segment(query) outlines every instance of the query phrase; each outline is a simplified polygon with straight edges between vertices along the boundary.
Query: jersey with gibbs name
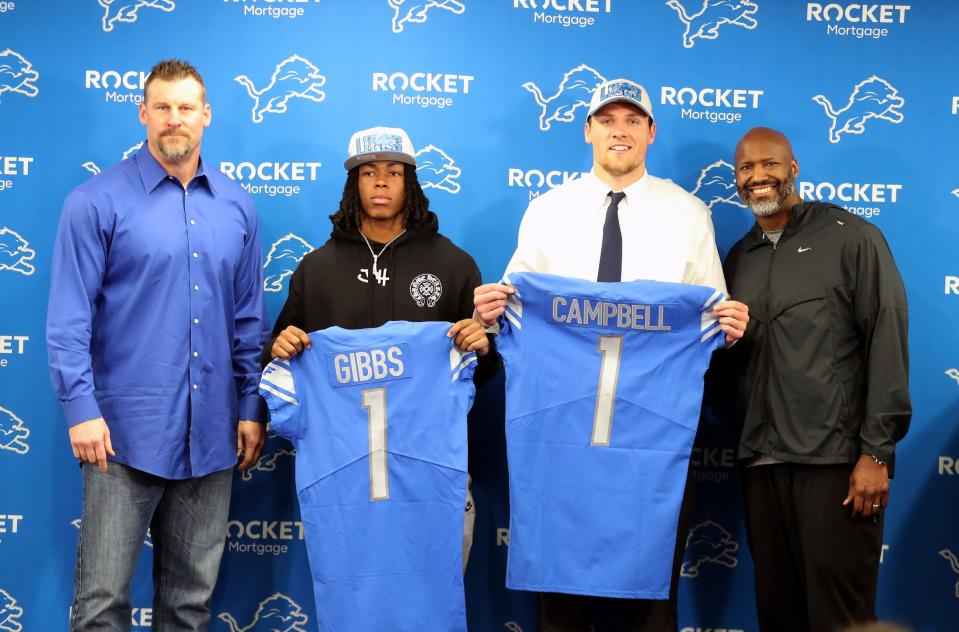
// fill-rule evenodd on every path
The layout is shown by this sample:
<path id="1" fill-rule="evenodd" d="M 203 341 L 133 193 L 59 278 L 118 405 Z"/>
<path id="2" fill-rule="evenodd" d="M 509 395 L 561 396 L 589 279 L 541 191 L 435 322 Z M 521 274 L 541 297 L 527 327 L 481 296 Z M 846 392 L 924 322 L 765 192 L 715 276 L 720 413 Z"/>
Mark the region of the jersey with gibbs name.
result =
<path id="1" fill-rule="evenodd" d="M 627 598 L 668 599 L 678 518 L 690 455 L 701 408 L 703 378 L 712 353 L 725 339 L 710 309 L 724 294 L 710 287 L 650 281 L 599 283 L 539 273 L 515 272 L 504 280 L 515 288 L 500 319 L 499 350 L 506 364 L 507 393 L 506 412 L 511 515 L 506 586 L 515 589 Z"/>
<path id="2" fill-rule="evenodd" d="M 374 329 L 347 330 L 336 327 L 310 333 L 311 347 L 289 361 L 275 360 L 264 369 L 259 390 L 269 405 L 272 429 L 294 443 L 296 483 L 313 581 L 320 630 L 325 632 L 466 631 L 462 562 L 463 514 L 467 484 L 467 444 L 466 417 L 474 396 L 472 378 L 476 355 L 461 352 L 446 335 L 450 322 L 391 322 Z"/>

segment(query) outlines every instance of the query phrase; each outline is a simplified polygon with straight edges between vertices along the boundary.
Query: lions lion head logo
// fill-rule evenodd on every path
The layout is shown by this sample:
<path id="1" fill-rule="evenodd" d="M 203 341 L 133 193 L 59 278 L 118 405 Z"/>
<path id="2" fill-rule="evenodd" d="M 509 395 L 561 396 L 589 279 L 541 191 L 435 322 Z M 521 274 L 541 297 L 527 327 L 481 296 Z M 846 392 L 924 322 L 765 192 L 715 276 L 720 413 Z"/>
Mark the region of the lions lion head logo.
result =
<path id="1" fill-rule="evenodd" d="M 102 19 L 102 27 L 105 32 L 112 31 L 116 23 L 132 23 L 137 21 L 137 15 L 139 10 L 144 7 L 159 9 L 166 12 L 172 12 L 175 8 L 175 0 L 98 0 L 98 4 L 106 10 Z"/>
<path id="2" fill-rule="evenodd" d="M 703 564 L 712 563 L 732 568 L 738 566 L 738 561 L 735 555 L 740 545 L 732 539 L 732 535 L 724 528 L 711 520 L 707 520 L 691 529 L 686 546 L 686 558 L 681 569 L 681 576 L 693 578 L 699 575 L 700 568 Z"/>
<path id="3" fill-rule="evenodd" d="M 30 97 L 36 97 L 39 91 L 35 83 L 40 74 L 33 68 L 31 63 L 18 53 L 8 48 L 0 52 L 0 97 L 5 92 L 14 92 Z"/>
<path id="4" fill-rule="evenodd" d="M 0 406 L 0 450 L 8 450 L 23 455 L 29 451 L 29 445 L 25 442 L 30 435 L 30 430 L 23 425 L 23 421 L 17 417 L 14 413 Z"/>
<path id="5" fill-rule="evenodd" d="M 582 64 L 565 73 L 555 94 L 548 98 L 544 97 L 539 87 L 533 82 L 524 83 L 522 87 L 531 93 L 538 106 L 542 108 L 539 118 L 539 130 L 548 131 L 553 121 L 566 123 L 575 121 L 575 111 L 580 108 L 587 108 L 594 92 L 606 79 L 595 70 L 587 65 Z"/>
<path id="6" fill-rule="evenodd" d="M 845 107 L 836 111 L 830 101 L 823 95 L 815 95 L 812 100 L 821 105 L 832 122 L 829 132 L 830 143 L 839 143 L 842 134 L 864 134 L 866 121 L 873 118 L 884 120 L 896 124 L 900 123 L 905 119 L 900 109 L 906 100 L 898 94 L 898 90 L 887 81 L 874 75 L 855 85 Z"/>
<path id="7" fill-rule="evenodd" d="M 264 263 L 264 291 L 271 292 L 280 292 L 283 287 L 283 280 L 292 275 L 299 262 L 314 248 L 306 241 L 293 233 L 289 233 L 273 243 Z"/>
<path id="8" fill-rule="evenodd" d="M 275 593 L 262 601 L 259 605 L 250 624 L 244 627 L 240 626 L 229 612 L 219 614 L 218 618 L 226 623 L 230 628 L 231 632 L 308 632 L 303 626 L 308 622 L 308 617 L 299 605 L 289 597 L 280 593 Z"/>
<path id="9" fill-rule="evenodd" d="M 715 204 L 725 203 L 731 204 L 745 208 L 738 197 L 733 166 L 724 160 L 720 160 L 711 164 L 702 170 L 692 194 L 698 196 L 711 210 Z"/>
<path id="10" fill-rule="evenodd" d="M 0 229 L 0 271 L 9 270 L 25 275 L 32 275 L 35 270 L 35 266 L 29 263 L 36 255 L 35 251 L 29 247 L 29 242 L 10 228 L 4 227 Z"/>
<path id="11" fill-rule="evenodd" d="M 405 24 L 411 23 L 420 24 L 426 22 L 429 9 L 442 9 L 458 15 L 464 13 L 466 8 L 462 1 L 456 0 L 429 0 L 425 2 L 413 0 L 387 0 L 394 13 L 392 21 L 392 32 L 397 33 L 402 32 Z"/>
<path id="12" fill-rule="evenodd" d="M 23 614 L 23 609 L 17 603 L 16 599 L 9 594 L 6 590 L 0 589 L 0 630 L 7 632 L 21 632 L 22 628 L 22 623 L 18 620 Z"/>
<path id="13" fill-rule="evenodd" d="M 296 453 L 294 449 L 289 449 L 278 448 L 278 449 L 261 457 L 256 464 L 241 473 L 242 480 L 247 481 L 252 480 L 254 472 L 271 472 L 275 471 L 278 465 L 277 461 L 281 457 L 286 456 L 294 458 Z"/>
<path id="14" fill-rule="evenodd" d="M 712 40 L 719 37 L 719 27 L 725 24 L 730 24 L 750 30 L 757 28 L 758 22 L 753 16 L 759 9 L 758 5 L 750 0 L 703 0 L 700 11 L 689 15 L 680 0 L 667 0 L 666 5 L 676 11 L 680 19 L 686 26 L 683 36 L 683 46 L 687 48 L 693 47 L 696 39 L 705 39 Z"/>
<path id="15" fill-rule="evenodd" d="M 127 159 L 138 152 L 141 148 L 143 144 L 143 140 L 125 150 L 122 155 L 122 160 Z M 81 166 L 92 174 L 97 175 L 101 173 L 101 168 L 93 161 L 83 162 Z"/>
<path id="16" fill-rule="evenodd" d="M 254 123 L 262 123 L 264 113 L 272 113 L 281 114 L 287 112 L 287 103 L 292 98 L 301 98 L 316 102 L 322 102 L 325 98 L 325 92 L 320 89 L 326 83 L 326 77 L 321 74 L 317 66 L 305 58 L 298 55 L 293 55 L 278 64 L 275 68 L 268 85 L 257 91 L 252 81 L 245 75 L 236 76 L 234 80 L 243 85 L 254 102 L 252 117 Z"/>
<path id="17" fill-rule="evenodd" d="M 939 551 L 939 555 L 946 559 L 954 573 L 959 577 L 959 560 L 951 550 L 947 549 L 943 549 Z M 959 599 L 959 581 L 956 581 L 954 587 L 954 592 L 957 599 Z"/>
<path id="18" fill-rule="evenodd" d="M 414 278 L 410 286 L 410 293 L 417 306 L 422 307 L 434 307 L 442 295 L 442 284 L 438 277 L 432 274 L 426 273 L 421 274 Z"/>
<path id="19" fill-rule="evenodd" d="M 417 163 L 416 172 L 423 189 L 436 188 L 455 194 L 459 192 L 461 188 L 457 180 L 461 174 L 461 169 L 455 165 L 455 161 L 443 150 L 433 145 L 429 145 L 416 153 L 416 159 Z"/>

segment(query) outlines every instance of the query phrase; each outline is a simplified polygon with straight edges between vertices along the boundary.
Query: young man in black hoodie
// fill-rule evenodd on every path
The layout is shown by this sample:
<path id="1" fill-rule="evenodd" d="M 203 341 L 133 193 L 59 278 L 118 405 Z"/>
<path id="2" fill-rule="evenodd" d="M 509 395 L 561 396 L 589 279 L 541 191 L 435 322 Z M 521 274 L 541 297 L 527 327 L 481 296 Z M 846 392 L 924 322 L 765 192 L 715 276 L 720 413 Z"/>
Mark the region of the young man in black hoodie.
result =
<path id="1" fill-rule="evenodd" d="M 482 385 L 497 369 L 496 355 L 482 326 L 473 320 L 473 289 L 482 283 L 480 271 L 471 257 L 438 232 L 438 222 L 418 181 L 413 147 L 407 134 L 402 129 L 379 127 L 356 132 L 350 140 L 345 168 L 349 171 L 338 211 L 330 217 L 334 227 L 328 242 L 304 257 L 291 277 L 288 296 L 261 358 L 266 365 L 272 358 L 290 359 L 311 345 L 307 333 L 334 326 L 350 329 L 378 327 L 389 321 L 449 321 L 454 323 L 448 334 L 463 351 L 475 351 L 479 359 L 473 380 Z M 468 494 L 464 543 L 464 571 L 472 536 L 474 513 L 471 498 Z"/>

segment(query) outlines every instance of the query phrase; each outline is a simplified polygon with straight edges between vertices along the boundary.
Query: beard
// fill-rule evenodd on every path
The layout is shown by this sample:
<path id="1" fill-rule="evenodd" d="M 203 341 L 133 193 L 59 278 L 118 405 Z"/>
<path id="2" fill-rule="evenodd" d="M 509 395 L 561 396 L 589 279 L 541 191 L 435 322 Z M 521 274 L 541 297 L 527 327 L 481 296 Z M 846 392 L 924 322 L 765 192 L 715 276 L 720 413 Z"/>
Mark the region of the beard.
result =
<path id="1" fill-rule="evenodd" d="M 618 157 L 607 157 L 597 160 L 598 165 L 609 174 L 615 177 L 622 177 L 634 173 L 639 169 L 644 167 L 644 160 L 635 156 L 631 156 L 625 160 Z"/>
<path id="2" fill-rule="evenodd" d="M 158 147 L 159 151 L 168 162 L 175 163 L 180 162 L 192 153 L 195 145 L 188 137 L 181 135 L 161 135 L 158 140 Z"/>
<path id="3" fill-rule="evenodd" d="M 743 189 L 739 189 L 739 195 L 746 203 L 754 215 L 761 217 L 767 217 L 775 214 L 782 210 L 783 203 L 795 192 L 795 176 L 790 175 L 785 181 L 777 184 L 778 193 L 774 199 L 754 201 L 750 199 L 748 192 Z"/>

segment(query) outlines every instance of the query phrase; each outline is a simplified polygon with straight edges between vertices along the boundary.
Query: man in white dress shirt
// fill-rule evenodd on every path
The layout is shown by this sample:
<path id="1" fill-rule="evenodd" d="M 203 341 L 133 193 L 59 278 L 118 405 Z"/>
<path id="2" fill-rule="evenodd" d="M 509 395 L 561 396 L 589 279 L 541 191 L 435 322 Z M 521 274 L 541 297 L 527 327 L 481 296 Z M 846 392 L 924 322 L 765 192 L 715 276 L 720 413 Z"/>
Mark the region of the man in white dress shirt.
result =
<path id="1" fill-rule="evenodd" d="M 562 185 L 531 201 L 520 226 L 517 247 L 504 273 L 532 271 L 596 281 L 626 281 L 642 279 L 709 286 L 727 292 L 709 210 L 701 201 L 672 182 L 646 173 L 646 153 L 656 136 L 652 105 L 644 87 L 623 78 L 603 82 L 594 92 L 585 124 L 585 141 L 593 147 L 592 173 Z M 692 509 L 688 484 L 679 521 L 670 598 L 662 601 L 605 598 L 551 593 L 540 593 L 540 630 L 544 632 L 584 632 L 596 623 L 616 630 L 668 632 L 677 630 L 676 599 L 678 580 Z M 475 318 L 490 327 L 503 312 L 511 288 L 496 282 L 478 287 L 474 294 Z M 714 307 L 729 346 L 742 336 L 748 321 L 747 305 L 727 299 Z"/>

